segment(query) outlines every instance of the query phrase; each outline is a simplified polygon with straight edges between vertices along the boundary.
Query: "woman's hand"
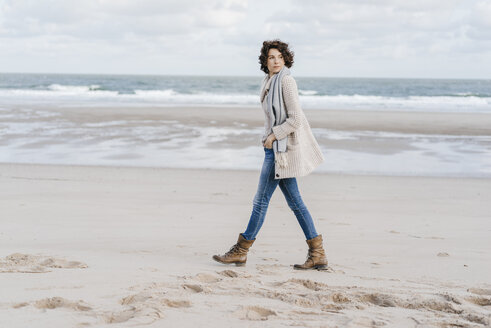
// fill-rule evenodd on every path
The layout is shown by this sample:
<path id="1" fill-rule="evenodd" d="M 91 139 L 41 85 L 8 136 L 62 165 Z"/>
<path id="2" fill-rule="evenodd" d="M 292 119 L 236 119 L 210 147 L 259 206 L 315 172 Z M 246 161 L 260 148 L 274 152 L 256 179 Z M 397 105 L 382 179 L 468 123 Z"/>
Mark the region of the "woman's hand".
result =
<path id="1" fill-rule="evenodd" d="M 272 149 L 272 144 L 274 140 L 277 140 L 274 134 L 275 133 L 271 133 L 267 138 L 264 143 L 264 147 L 270 149 Z"/>

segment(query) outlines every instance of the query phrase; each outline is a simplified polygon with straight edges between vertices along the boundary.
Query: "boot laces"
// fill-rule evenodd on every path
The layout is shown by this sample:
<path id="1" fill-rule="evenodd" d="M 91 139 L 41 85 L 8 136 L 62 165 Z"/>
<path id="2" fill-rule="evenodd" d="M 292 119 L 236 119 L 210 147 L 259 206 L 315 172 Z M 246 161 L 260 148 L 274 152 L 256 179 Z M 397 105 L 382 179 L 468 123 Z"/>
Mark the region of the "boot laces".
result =
<path id="1" fill-rule="evenodd" d="M 237 252 L 238 250 L 239 252 L 239 246 L 240 245 L 236 244 L 235 245 L 234 244 L 226 254 L 232 254 Z"/>

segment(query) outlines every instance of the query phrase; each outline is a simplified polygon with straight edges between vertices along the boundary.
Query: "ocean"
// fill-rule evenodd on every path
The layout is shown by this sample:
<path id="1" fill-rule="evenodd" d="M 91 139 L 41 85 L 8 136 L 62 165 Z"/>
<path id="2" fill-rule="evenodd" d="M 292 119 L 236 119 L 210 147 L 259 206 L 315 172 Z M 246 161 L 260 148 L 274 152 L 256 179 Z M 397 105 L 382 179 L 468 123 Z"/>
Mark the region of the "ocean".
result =
<path id="1" fill-rule="evenodd" d="M 129 106 L 149 105 L 168 106 L 184 105 L 241 106 L 257 106 L 259 92 L 262 76 L 252 77 L 175 76 L 100 75 L 54 74 L 0 74 L 0 105 L 11 104 L 53 104 L 95 106 L 112 106 L 116 105 Z M 412 79 L 362 78 L 312 78 L 295 76 L 303 108 L 328 109 L 358 109 L 395 111 L 400 110 L 446 112 L 491 112 L 491 80 Z"/>
<path id="2" fill-rule="evenodd" d="M 194 168 L 260 170 L 264 153 L 259 141 L 264 128 L 233 121 L 226 125 L 219 125 L 214 121 L 198 123 L 184 120 L 166 119 L 165 107 L 238 107 L 262 113 L 259 103 L 259 90 L 262 77 L 148 76 L 121 75 L 23 74 L 0 74 L 0 163 L 20 163 Z M 315 170 L 329 173 L 352 174 L 416 176 L 491 177 L 491 135 L 463 135 L 421 134 L 373 131 L 350 131 L 315 127 L 313 132 L 327 161 Z M 472 113 L 491 114 L 491 80 L 405 79 L 325 78 L 296 77 L 302 107 L 306 109 L 333 110 L 358 110 Z M 134 117 L 107 119 L 97 114 L 107 108 L 133 110 Z M 139 108 L 154 107 L 163 114 L 157 119 L 150 119 L 138 114 Z M 69 108 L 78 108 L 77 114 L 70 113 Z"/>

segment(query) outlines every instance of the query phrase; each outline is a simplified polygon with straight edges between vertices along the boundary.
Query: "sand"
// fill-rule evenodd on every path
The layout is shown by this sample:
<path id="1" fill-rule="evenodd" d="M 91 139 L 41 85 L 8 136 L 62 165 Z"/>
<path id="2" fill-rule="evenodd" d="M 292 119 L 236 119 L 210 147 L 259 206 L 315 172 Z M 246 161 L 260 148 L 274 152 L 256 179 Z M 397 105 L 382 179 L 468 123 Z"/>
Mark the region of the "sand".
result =
<path id="1" fill-rule="evenodd" d="M 301 230 L 279 189 L 273 195 L 264 226 L 251 249 L 246 267 L 226 266 L 212 261 L 211 255 L 227 251 L 247 225 L 259 176 L 258 171 L 0 164 L 1 251 L 0 256 L 0 327 L 281 327 L 288 326 L 313 327 L 489 327 L 491 308 L 491 219 L 491 179 L 335 175 L 315 173 L 299 179 L 301 193 L 325 242 L 329 263 L 328 271 L 295 271 L 291 266 L 306 259 L 307 247 Z"/>
<path id="2" fill-rule="evenodd" d="M 307 248 L 302 231 L 279 189 L 273 195 L 264 225 L 252 247 L 245 267 L 226 266 L 213 261 L 212 255 L 226 252 L 246 228 L 261 170 L 226 170 L 23 164 L 3 163 L 0 167 L 0 327 L 285 327 L 480 327 L 489 326 L 491 309 L 491 178 L 369 176 L 315 173 L 298 179 L 301 193 L 324 240 L 329 264 L 328 271 L 296 271 L 291 267 L 306 260 Z M 376 131 L 404 133 L 491 136 L 491 114 L 475 114 L 366 111 L 306 110 L 311 126 L 342 131 Z M 119 121 L 129 125 L 156 124 L 163 119 L 180 121 L 188 125 L 225 127 L 240 124 L 261 128 L 263 121 L 261 109 L 201 107 L 149 108 L 87 108 L 38 106 L 43 110 L 62 113 L 62 118 L 74 124 Z M 344 149 L 368 148 L 373 152 L 390 154 L 404 149 L 405 144 L 362 141 L 335 144 Z M 56 123 L 57 115 L 45 115 L 35 120 Z M 252 139 L 236 140 L 237 145 L 255 146 Z M 7 145 L 20 135 L 10 135 L 0 141 Z"/>

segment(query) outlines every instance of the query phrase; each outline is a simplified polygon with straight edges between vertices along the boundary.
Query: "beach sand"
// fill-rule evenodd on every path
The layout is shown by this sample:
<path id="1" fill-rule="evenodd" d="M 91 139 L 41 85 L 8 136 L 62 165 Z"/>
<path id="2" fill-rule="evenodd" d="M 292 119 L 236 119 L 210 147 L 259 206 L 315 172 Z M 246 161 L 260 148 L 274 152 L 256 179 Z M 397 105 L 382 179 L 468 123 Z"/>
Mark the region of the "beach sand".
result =
<path id="1" fill-rule="evenodd" d="M 284 327 L 485 327 L 491 321 L 491 241 L 491 179 L 477 178 L 372 176 L 316 173 L 298 179 L 300 191 L 324 240 L 329 263 L 328 271 L 296 271 L 291 265 L 305 261 L 307 248 L 302 231 L 279 189 L 275 191 L 263 226 L 251 250 L 245 267 L 226 266 L 213 261 L 212 255 L 226 252 L 245 229 L 250 216 L 260 170 L 223 170 L 17 164 L 0 164 L 1 251 L 0 256 L 0 327 Z M 348 113 L 308 111 L 313 127 L 325 124 L 338 129 L 481 135 L 489 133 L 489 115 L 398 113 L 353 112 Z M 227 124 L 234 120 L 262 124 L 260 111 L 252 111 L 250 116 L 242 111 L 202 108 L 167 112 L 166 118 L 193 121 L 205 114 L 201 124 L 210 119 Z M 155 109 L 122 109 L 120 114 L 128 117 L 163 118 Z M 115 108 L 92 112 L 91 122 L 97 114 L 100 121 L 118 119 Z M 83 109 L 71 108 L 74 119 L 83 120 L 89 117 Z"/>
<path id="2" fill-rule="evenodd" d="M 299 179 L 301 192 L 324 239 L 329 262 L 329 271 L 297 271 L 292 268 L 293 263 L 303 263 L 307 249 L 301 230 L 278 188 L 273 196 L 264 225 L 251 249 L 246 267 L 226 266 L 212 261 L 212 255 L 225 252 L 245 229 L 260 172 L 244 171 L 1 164 L 0 201 L 2 212 L 2 237 L 0 327 L 44 327 L 127 326 L 148 324 L 155 327 L 240 327 L 257 326 L 250 321 L 260 320 L 263 327 L 296 326 L 312 327 L 433 326 L 483 326 L 489 323 L 491 299 L 490 223 L 491 179 L 474 179 L 330 175 L 317 173 Z"/>

